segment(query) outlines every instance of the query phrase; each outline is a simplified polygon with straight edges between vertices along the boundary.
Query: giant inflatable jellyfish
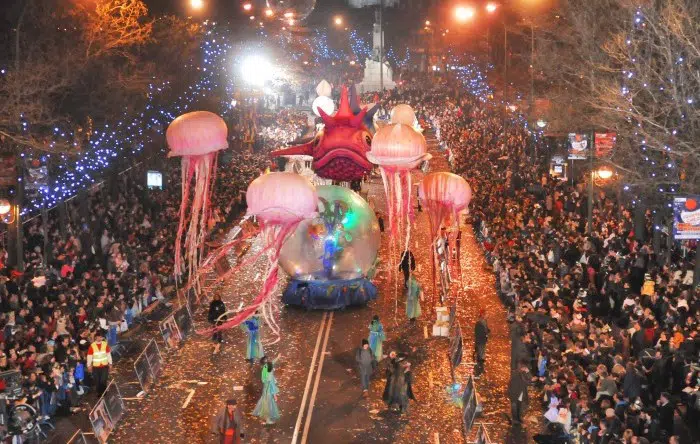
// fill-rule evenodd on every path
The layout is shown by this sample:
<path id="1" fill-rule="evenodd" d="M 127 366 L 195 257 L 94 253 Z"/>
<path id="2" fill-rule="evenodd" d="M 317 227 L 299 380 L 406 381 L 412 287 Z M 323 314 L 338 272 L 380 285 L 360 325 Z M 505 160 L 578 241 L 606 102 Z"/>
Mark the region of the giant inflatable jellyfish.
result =
<path id="1" fill-rule="evenodd" d="M 261 252 L 230 270 L 224 276 L 219 276 L 218 280 L 223 281 L 234 273 L 258 259 L 262 254 L 266 254 L 269 262 L 267 275 L 258 294 L 250 304 L 241 310 L 237 310 L 231 318 L 219 326 L 201 333 L 208 334 L 237 326 L 254 314 L 257 310 L 261 310 L 266 323 L 279 340 L 279 330 L 275 318 L 275 306 L 272 302 L 271 296 L 279 282 L 278 262 L 283 244 L 294 232 L 302 221 L 316 217 L 318 199 L 315 187 L 309 180 L 295 173 L 283 172 L 273 172 L 260 176 L 251 182 L 246 193 L 247 217 L 255 217 L 258 223 L 264 247 Z M 200 273 L 209 269 L 241 240 L 237 240 L 225 244 L 209 255 L 203 264 Z"/>
<path id="2" fill-rule="evenodd" d="M 182 250 L 183 242 L 182 238 L 185 233 L 184 245 L 188 271 L 190 275 L 195 275 L 202 255 L 207 223 L 210 213 L 210 201 L 216 170 L 218 151 L 228 148 L 227 127 L 223 119 L 216 114 L 206 111 L 197 111 L 184 114 L 174 119 L 167 129 L 166 138 L 170 150 L 168 157 L 182 157 L 182 198 L 179 213 L 179 222 L 175 244 L 174 273 L 178 277 L 185 273 Z M 194 179 L 193 193 L 191 193 L 191 186 Z M 184 228 L 188 225 L 186 235 Z"/>
<path id="3" fill-rule="evenodd" d="M 313 157 L 312 168 L 319 177 L 336 181 L 355 181 L 363 179 L 370 171 L 372 166 L 367 157 L 372 141 L 372 133 L 367 125 L 371 120 L 378 107 L 359 109 L 352 110 L 347 88 L 343 87 L 337 112 L 332 116 L 326 113 L 321 106 L 314 108 L 323 121 L 324 127 L 312 140 L 306 143 L 278 150 L 271 153 L 273 157 L 292 155 L 308 155 Z M 353 93 L 353 103 L 356 103 L 356 97 Z"/>
<path id="4" fill-rule="evenodd" d="M 318 199 L 318 216 L 301 222 L 282 248 L 279 263 L 292 280 L 283 294 L 283 303 L 314 308 L 332 309 L 364 304 L 376 298 L 376 288 L 366 277 L 375 264 L 380 241 L 380 231 L 376 217 L 366 201 L 352 190 L 339 186 L 326 185 L 317 187 Z"/>
<path id="5" fill-rule="evenodd" d="M 418 189 L 419 200 L 428 212 L 431 232 L 433 283 L 435 293 L 435 246 L 442 227 L 450 227 L 453 234 L 459 230 L 459 214 L 466 211 L 471 200 L 472 191 L 467 181 L 460 176 L 447 172 L 434 172 L 425 175 Z M 457 250 L 456 263 L 461 279 L 461 261 L 459 249 Z"/>

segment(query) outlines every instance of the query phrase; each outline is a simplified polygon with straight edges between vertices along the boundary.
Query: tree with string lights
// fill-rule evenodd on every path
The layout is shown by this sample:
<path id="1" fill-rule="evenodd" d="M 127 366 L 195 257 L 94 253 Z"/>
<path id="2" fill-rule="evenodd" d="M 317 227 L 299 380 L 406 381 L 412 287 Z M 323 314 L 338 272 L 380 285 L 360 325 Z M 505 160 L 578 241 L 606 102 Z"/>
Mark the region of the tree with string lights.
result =
<path id="1" fill-rule="evenodd" d="M 616 149 L 610 162 L 623 173 L 627 182 L 647 191 L 670 193 L 700 191 L 700 150 L 696 147 L 700 136 L 700 113 L 697 102 L 700 98 L 700 79 L 697 62 L 700 57 L 700 37 L 695 20 L 700 14 L 700 4 L 692 0 L 645 1 L 631 0 L 604 0 L 597 2 L 563 1 L 554 20 L 549 20 L 538 40 L 538 65 L 550 83 L 550 94 L 555 112 L 559 114 L 558 129 L 578 130 L 583 127 L 612 130 L 618 133 Z"/>
<path id="2" fill-rule="evenodd" d="M 4 149 L 58 153 L 73 153 L 82 149 L 90 137 L 92 122 L 106 121 L 122 114 L 124 109 L 137 107 L 145 102 L 148 87 L 157 73 L 162 73 L 164 65 L 156 66 L 156 60 L 163 61 L 163 48 L 183 42 L 182 31 L 191 34 L 177 19 L 166 18 L 156 21 L 150 18 L 143 0 L 97 0 L 89 2 L 67 2 L 55 0 L 14 0 L 14 28 L 6 32 L 8 58 L 0 61 L 0 96 L 4 98 L 0 110 L 0 138 L 4 142 Z"/>

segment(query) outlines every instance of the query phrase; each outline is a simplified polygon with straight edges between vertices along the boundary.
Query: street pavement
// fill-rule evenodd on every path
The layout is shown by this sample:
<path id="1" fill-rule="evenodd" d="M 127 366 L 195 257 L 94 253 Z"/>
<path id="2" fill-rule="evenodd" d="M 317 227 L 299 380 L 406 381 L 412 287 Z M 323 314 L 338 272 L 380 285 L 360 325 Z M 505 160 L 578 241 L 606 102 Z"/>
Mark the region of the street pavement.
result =
<path id="1" fill-rule="evenodd" d="M 417 212 L 411 235 L 411 248 L 419 265 L 416 274 L 428 297 L 422 302 L 423 314 L 416 324 L 409 325 L 405 317 L 405 299 L 401 291 L 400 272 L 390 273 L 388 236 L 383 236 L 380 253 L 381 265 L 375 281 L 379 289 L 379 299 L 365 307 L 354 307 L 335 312 L 311 311 L 290 307 L 280 307 L 279 323 L 282 335 L 280 342 L 266 348 L 267 356 L 278 359 L 275 371 L 280 389 L 278 400 L 282 416 L 278 423 L 269 426 L 250 415 L 261 393 L 260 365 L 245 362 L 245 333 L 237 328 L 224 332 L 226 342 L 218 355 L 212 355 L 214 344 L 206 338 L 194 334 L 178 351 L 168 352 L 152 324 L 135 345 L 143 348 L 144 338 L 156 337 L 164 357 L 163 375 L 144 399 L 134 399 L 139 389 L 133 369 L 133 358 L 119 363 L 116 378 L 125 399 L 126 413 L 110 441 L 116 443 L 214 443 L 210 430 L 211 421 L 226 399 L 234 397 L 245 414 L 246 443 L 293 443 L 334 444 L 383 442 L 404 443 L 464 443 L 460 408 L 447 392 L 452 383 L 448 358 L 448 339 L 429 337 L 436 314 L 429 301 L 432 290 L 428 213 Z M 477 421 L 486 423 L 493 442 L 525 442 L 526 436 L 512 436 L 507 420 L 509 405 L 505 391 L 509 375 L 510 346 L 505 311 L 494 289 L 494 278 L 469 227 L 463 227 L 461 259 L 464 287 L 456 281 L 457 318 L 464 337 L 464 360 L 455 373 L 457 384 L 464 384 L 471 370 L 473 327 L 480 309 L 484 309 L 492 334 L 488 345 L 486 370 L 476 384 L 483 406 L 483 414 Z M 384 386 L 384 367 L 381 362 L 373 380 L 369 398 L 363 398 L 355 369 L 354 352 L 367 335 L 370 321 L 375 313 L 380 316 L 386 331 L 385 353 L 394 350 L 406 354 L 413 365 L 415 401 L 406 414 L 388 412 L 381 398 Z M 228 308 L 236 308 L 241 300 L 251 301 L 262 282 L 267 261 L 260 260 L 217 288 Z M 434 136 L 429 131 L 426 135 L 432 155 L 431 171 L 447 171 L 448 167 L 443 155 L 438 152 Z M 386 214 L 381 180 L 377 178 L 370 185 L 368 198 L 380 212 Z M 198 309 L 195 318 L 195 329 L 207 328 L 205 304 Z M 261 248 L 260 239 L 254 239 L 249 256 Z M 263 342 L 273 339 L 263 325 Z M 414 184 L 420 180 L 422 172 L 415 172 Z M 286 284 L 281 281 L 275 299 Z M 469 437 L 473 441 L 476 426 Z"/>

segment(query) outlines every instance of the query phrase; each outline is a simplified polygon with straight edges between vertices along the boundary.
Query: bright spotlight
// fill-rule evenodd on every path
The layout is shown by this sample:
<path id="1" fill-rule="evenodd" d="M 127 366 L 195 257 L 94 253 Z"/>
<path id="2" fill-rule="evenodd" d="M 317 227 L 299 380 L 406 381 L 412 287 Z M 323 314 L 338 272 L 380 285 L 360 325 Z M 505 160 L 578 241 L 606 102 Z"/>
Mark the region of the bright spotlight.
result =
<path id="1" fill-rule="evenodd" d="M 242 77 L 245 82 L 254 86 L 264 86 L 266 82 L 267 82 L 273 78 L 273 66 L 268 60 L 261 56 L 252 55 L 244 59 L 241 65 L 241 71 Z"/>
<path id="2" fill-rule="evenodd" d="M 467 6 L 459 6 L 455 8 L 455 16 L 459 22 L 465 22 L 470 20 L 475 16 L 475 11 L 473 7 Z"/>
<path id="3" fill-rule="evenodd" d="M 203 0 L 191 0 L 190 3 L 191 8 L 197 10 L 202 9 L 204 5 L 204 4 Z"/>

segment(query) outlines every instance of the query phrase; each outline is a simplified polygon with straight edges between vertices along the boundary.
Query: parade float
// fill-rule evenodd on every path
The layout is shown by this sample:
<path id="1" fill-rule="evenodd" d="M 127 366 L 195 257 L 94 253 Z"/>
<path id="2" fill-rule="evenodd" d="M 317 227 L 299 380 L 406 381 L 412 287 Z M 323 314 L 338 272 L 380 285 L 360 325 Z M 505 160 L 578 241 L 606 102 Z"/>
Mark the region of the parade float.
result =
<path id="1" fill-rule="evenodd" d="M 301 222 L 283 246 L 280 255 L 279 262 L 284 271 L 290 276 L 290 281 L 281 299 L 285 304 L 302 306 L 309 309 L 336 309 L 354 305 L 363 305 L 376 298 L 377 290 L 368 277 L 373 274 L 380 242 L 379 225 L 374 213 L 364 199 L 350 189 L 332 185 L 323 185 L 316 188 L 318 196 L 318 216 Z"/>

